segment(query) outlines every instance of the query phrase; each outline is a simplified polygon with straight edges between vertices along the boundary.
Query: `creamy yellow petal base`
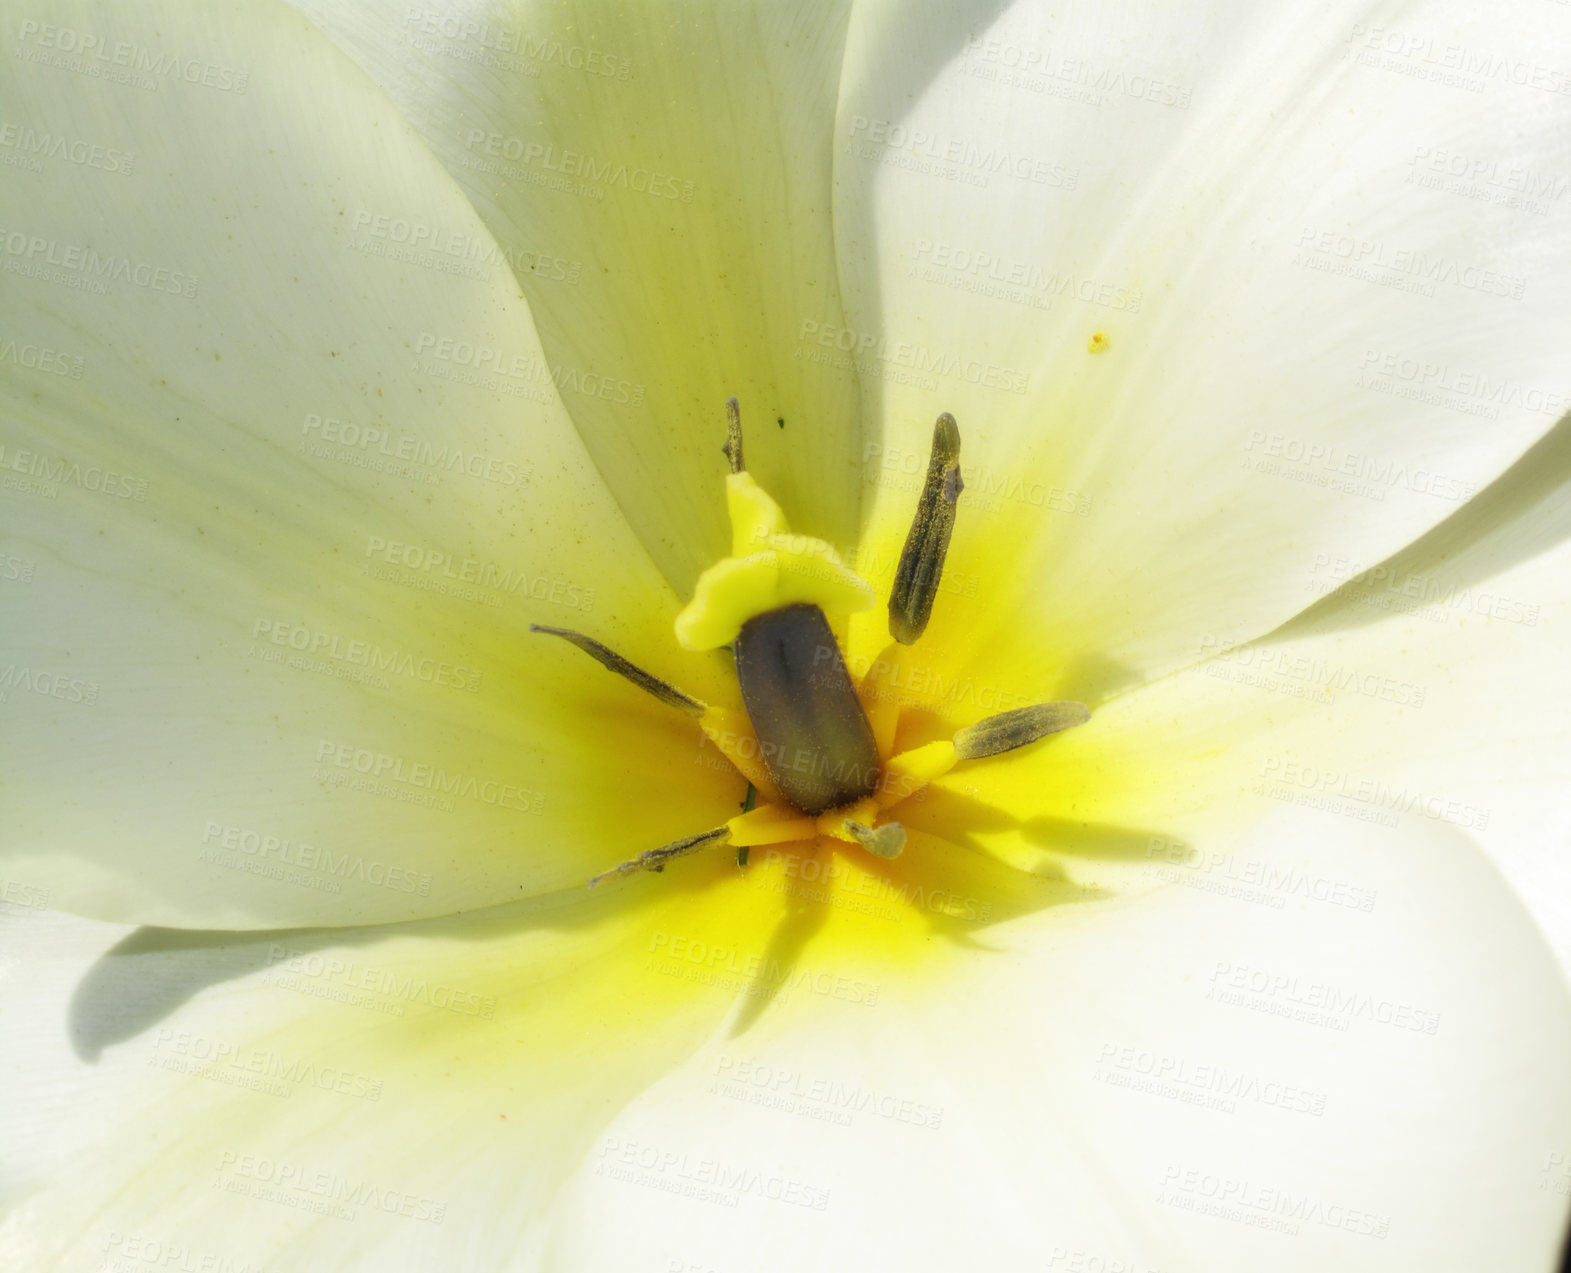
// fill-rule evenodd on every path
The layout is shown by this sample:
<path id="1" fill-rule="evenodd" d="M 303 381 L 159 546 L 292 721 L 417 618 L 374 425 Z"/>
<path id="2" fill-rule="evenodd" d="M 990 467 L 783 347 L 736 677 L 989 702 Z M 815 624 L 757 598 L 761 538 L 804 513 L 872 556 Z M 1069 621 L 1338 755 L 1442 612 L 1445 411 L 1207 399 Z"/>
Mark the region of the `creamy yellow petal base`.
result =
<path id="1" fill-rule="evenodd" d="M 844 321 L 830 216 L 835 99 L 849 5 L 842 0 L 783 5 L 768 1 L 467 0 L 430 7 L 306 0 L 298 5 L 382 85 L 473 202 L 512 262 L 590 454 L 654 558 L 683 597 L 728 541 L 714 485 L 724 473 L 725 400 L 740 399 L 748 466 L 785 506 L 799 530 L 839 545 L 853 543 L 861 507 L 858 372 L 848 359 L 822 359 L 803 331 Z"/>
<path id="2" fill-rule="evenodd" d="M 1357 872 L 1379 895 L 1369 912 L 1295 893 L 1268 902 L 1183 886 L 1128 902 L 1051 911 L 980 930 L 965 953 L 910 980 L 847 956 L 841 974 L 882 979 L 876 1006 L 834 1016 L 817 999 L 795 998 L 747 1034 L 715 1039 L 608 1128 L 611 1168 L 581 1172 L 565 1198 L 563 1270 L 623 1267 L 645 1250 L 700 1268 L 808 1267 L 1189 1270 L 1282 1269 L 1297 1273 L 1554 1268 L 1564 1234 L 1571 1110 L 1562 1075 L 1571 1057 L 1571 1011 L 1560 974 L 1519 904 L 1466 837 L 1449 827 L 1355 828 L 1333 839 L 1303 810 L 1289 810 L 1249 836 L 1241 849 L 1278 871 Z"/>
<path id="3" fill-rule="evenodd" d="M 705 764 L 698 731 L 564 646 L 528 632 L 530 621 L 579 627 L 711 703 L 735 702 L 723 670 L 673 650 L 669 633 L 678 604 L 580 444 L 501 249 L 424 145 L 364 74 L 299 16 L 268 5 L 213 11 L 139 3 L 25 10 L 17 50 L 0 65 L 0 95 L 29 131 L 114 147 L 118 171 L 57 156 L 0 184 L 0 359 L 0 600 L 7 622 L 0 668 L 1 872 L 65 908 L 100 917 L 204 928 L 367 923 L 474 908 L 580 883 L 603 865 L 727 816 L 743 789 L 730 767 Z M 151 89 L 97 74 L 123 45 L 167 68 Z M 108 53 L 66 57 L 56 45 L 86 32 Z M 246 77 L 244 93 L 201 82 L 203 66 Z M 440 236 L 440 246 L 404 250 L 393 227 Z"/>
<path id="4" fill-rule="evenodd" d="M 1563 1218 L 1555 1156 L 1570 1138 L 1571 1019 L 1561 978 L 1516 901 L 1454 828 L 1357 829 L 1331 840 L 1304 810 L 1286 810 L 1242 847 L 1277 870 L 1360 871 L 1379 899 L 1371 910 L 1289 893 L 1280 906 L 1183 886 L 1127 902 L 1053 907 L 1074 894 L 966 856 L 968 871 L 925 842 L 894 863 L 758 849 L 746 874 L 720 853 L 601 890 L 398 931 L 277 935 L 232 945 L 212 936 L 134 936 L 91 967 L 74 994 L 70 1037 L 96 1064 L 64 1058 L 60 1004 L 77 967 L 52 968 L 52 944 L 31 933 L 32 993 L 6 1002 L 7 1101 L 24 1101 L 45 1084 L 69 1103 L 48 1122 L 7 1122 L 57 1149 L 17 1156 L 22 1196 L 0 1231 L 0 1251 L 24 1268 L 69 1271 L 127 1241 L 160 1242 L 264 1267 L 606 1269 L 649 1255 L 715 1267 L 797 1267 L 821 1258 L 951 1269 L 964 1251 L 991 1268 L 1078 1250 L 1147 1267 L 1429 1268 L 1546 1267 Z"/>
<path id="5" fill-rule="evenodd" d="M 1452 826 L 1478 841 L 1510 880 L 1569 970 L 1571 958 L 1571 877 L 1562 852 L 1567 741 L 1564 718 L 1546 705 L 1563 697 L 1571 602 L 1571 431 L 1562 426 L 1463 511 L 1399 554 L 1382 562 L 1327 556 L 1301 585 L 1307 612 L 1264 640 L 1215 650 L 1203 665 L 1107 703 L 1081 728 L 988 764 L 963 768 L 936 784 L 928 808 L 972 829 L 971 840 L 1026 868 L 1060 870 L 1099 886 L 1133 891 L 1177 880 L 1198 887 L 1257 887 L 1256 868 L 1228 860 L 1226 847 L 1253 820 L 1284 805 L 1315 810 L 1329 837 L 1360 826 Z M 1340 887 L 1362 897 L 1356 875 Z"/>
<path id="6" fill-rule="evenodd" d="M 952 671 L 1030 699 L 1072 698 L 1089 703 L 1205 658 L 1207 642 L 1252 640 L 1290 618 L 1321 556 L 1381 559 L 1447 516 L 1539 438 L 1565 409 L 1563 351 L 1571 341 L 1564 234 L 1548 192 L 1567 169 L 1571 98 L 1518 80 L 1571 35 L 1567 9 L 1544 5 L 1508 29 L 1465 3 L 1418 3 L 1396 18 L 1361 0 L 1308 7 L 1219 2 L 1164 8 L 1023 1 L 1004 6 L 858 7 L 851 24 L 836 132 L 836 227 L 849 312 L 844 329 L 817 332 L 819 353 L 864 363 L 868 511 L 857 568 L 887 585 L 926 468 L 931 420 L 942 410 L 959 420 L 965 488 L 929 635 Z M 1498 74 L 1457 74 L 1441 64 L 1441 49 L 1486 63 Z"/>
<path id="7" fill-rule="evenodd" d="M 792 1004 L 815 1004 L 829 1029 L 873 1013 L 898 979 L 913 985 L 964 951 L 977 924 L 1070 895 L 970 854 L 881 863 L 846 845 L 846 852 L 760 847 L 744 872 L 726 849 L 673 862 L 666 871 L 495 910 L 396 928 L 255 935 L 144 933 L 128 937 L 81 975 L 71 1008 L 70 1037 L 87 1061 L 52 1062 L 57 1088 L 72 1074 L 73 1107 L 51 1132 L 69 1160 L 38 1163 L 0 1233 L 5 1258 L 40 1272 L 72 1269 L 120 1235 L 140 1235 L 267 1266 L 417 1269 L 465 1255 L 482 1267 L 548 1268 L 554 1244 L 567 1241 L 552 1206 L 571 1173 L 611 1167 L 620 1148 L 606 1130 L 617 1112 L 711 1037 L 739 1035 Z M 4 1043 L 25 1057 L 58 1044 L 70 979 L 55 981 Z M 47 943 L 32 943 L 42 987 Z"/>

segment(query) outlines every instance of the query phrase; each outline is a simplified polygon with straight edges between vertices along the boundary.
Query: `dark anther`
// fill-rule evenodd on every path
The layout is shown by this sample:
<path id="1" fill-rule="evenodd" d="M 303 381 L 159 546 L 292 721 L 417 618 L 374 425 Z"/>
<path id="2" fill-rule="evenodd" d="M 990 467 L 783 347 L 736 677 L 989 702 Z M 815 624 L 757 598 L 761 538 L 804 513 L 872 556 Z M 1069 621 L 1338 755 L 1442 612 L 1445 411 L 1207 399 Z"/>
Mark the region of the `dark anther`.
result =
<path id="1" fill-rule="evenodd" d="M 727 438 L 722 450 L 729 462 L 732 474 L 744 471 L 743 449 L 739 403 L 737 398 L 733 396 L 726 401 L 727 427 Z"/>
<path id="2" fill-rule="evenodd" d="M 810 816 L 857 800 L 877 790 L 879 765 L 875 739 L 826 618 L 817 605 L 793 604 L 754 617 L 745 623 L 734 645 L 739 685 L 767 770 L 788 803 Z"/>
<path id="3" fill-rule="evenodd" d="M 909 645 L 918 640 L 927 626 L 940 582 L 956 513 L 957 500 L 964 486 L 959 469 L 960 436 L 953 415 L 941 413 L 935 425 L 927 474 L 917 510 L 900 558 L 889 602 L 889 632 L 896 641 Z"/>
<path id="4" fill-rule="evenodd" d="M 954 734 L 953 745 L 957 756 L 963 760 L 978 759 L 999 754 L 1025 746 L 1047 736 L 1084 723 L 1090 719 L 1090 712 L 1081 702 L 1059 701 L 1030 706 L 994 715 Z"/>
<path id="5" fill-rule="evenodd" d="M 706 704 L 636 666 L 601 643 L 575 631 L 531 623 L 530 631 L 557 636 L 569 642 L 599 662 L 609 670 L 623 677 L 663 702 L 693 717 L 702 717 L 708 708 Z"/>
<path id="6" fill-rule="evenodd" d="M 887 859 L 891 859 L 900 855 L 906 843 L 906 831 L 899 822 L 887 822 L 874 829 L 856 821 L 846 820 L 845 827 L 861 846 L 876 856 Z"/>
<path id="7" fill-rule="evenodd" d="M 592 888 L 604 880 L 644 871 L 662 872 L 669 861 L 711 847 L 719 847 L 729 841 L 731 833 L 728 827 L 723 826 L 674 841 L 658 848 L 646 851 L 634 858 L 591 878 L 587 886 Z"/>

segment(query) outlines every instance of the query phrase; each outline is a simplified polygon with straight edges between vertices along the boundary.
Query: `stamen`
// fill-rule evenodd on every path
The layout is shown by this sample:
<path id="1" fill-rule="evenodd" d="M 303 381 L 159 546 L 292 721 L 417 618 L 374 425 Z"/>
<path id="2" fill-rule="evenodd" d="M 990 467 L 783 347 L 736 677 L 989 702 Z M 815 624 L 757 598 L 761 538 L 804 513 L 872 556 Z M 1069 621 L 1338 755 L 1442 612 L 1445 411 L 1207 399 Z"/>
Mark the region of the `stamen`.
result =
<path id="1" fill-rule="evenodd" d="M 888 605 L 890 634 L 898 643 L 909 645 L 919 639 L 928 623 L 940 581 L 956 513 L 957 500 L 964 486 L 959 467 L 960 438 L 954 417 L 947 412 L 940 415 L 935 426 L 928 470 L 918 507 L 901 556 Z"/>
<path id="2" fill-rule="evenodd" d="M 952 741 L 958 759 L 971 760 L 992 756 L 1025 746 L 1047 736 L 1087 722 L 1090 718 L 1089 710 L 1081 702 L 1059 701 L 1030 706 L 994 715 L 957 732 Z"/>
<path id="3" fill-rule="evenodd" d="M 530 631 L 557 636 L 569 642 L 599 662 L 609 670 L 623 677 L 663 702 L 693 717 L 703 717 L 708 709 L 705 703 L 643 670 L 597 641 L 575 631 L 531 623 Z"/>
<path id="4" fill-rule="evenodd" d="M 876 829 L 871 828 L 862 823 L 848 819 L 843 825 L 863 848 L 881 858 L 892 859 L 900 855 L 906 843 L 906 831 L 899 822 L 885 822 Z"/>
<path id="5" fill-rule="evenodd" d="M 959 759 L 952 740 L 939 740 L 892 756 L 884 764 L 880 790 L 875 797 L 877 808 L 883 810 L 910 798 L 950 771 Z"/>
<path id="6" fill-rule="evenodd" d="M 739 847 L 753 847 L 813 839 L 819 830 L 814 820 L 784 804 L 771 804 L 758 807 L 733 817 L 726 824 L 733 844 Z"/>
<path id="7" fill-rule="evenodd" d="M 604 880 L 644 871 L 662 872 L 669 861 L 710 847 L 718 847 L 728 843 L 731 833 L 727 826 L 699 833 L 644 852 L 634 858 L 591 878 L 587 886 L 593 888 Z"/>
<path id="8" fill-rule="evenodd" d="M 879 754 L 888 756 L 893 750 L 895 736 L 903 706 L 898 688 L 899 676 L 904 669 L 906 646 L 891 641 L 870 664 L 857 689 L 874 735 Z"/>
<path id="9" fill-rule="evenodd" d="M 743 448 L 739 404 L 738 399 L 733 396 L 726 400 L 727 428 L 727 438 L 722 450 L 729 460 L 731 471 L 734 474 L 744 471 Z"/>

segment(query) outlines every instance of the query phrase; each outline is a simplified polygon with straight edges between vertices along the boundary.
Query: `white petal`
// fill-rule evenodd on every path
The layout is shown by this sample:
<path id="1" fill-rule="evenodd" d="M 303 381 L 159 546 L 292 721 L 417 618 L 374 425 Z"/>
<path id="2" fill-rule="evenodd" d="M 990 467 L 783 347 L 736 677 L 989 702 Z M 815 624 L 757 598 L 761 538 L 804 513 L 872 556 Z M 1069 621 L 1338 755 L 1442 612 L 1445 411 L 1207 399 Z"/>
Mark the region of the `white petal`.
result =
<path id="1" fill-rule="evenodd" d="M 995 14 L 975 6 L 919 15 L 860 9 L 850 37 L 838 130 L 836 218 L 850 317 L 830 346 L 866 347 L 869 481 L 877 484 L 867 561 L 893 567 L 939 410 L 960 420 L 966 487 L 949 559 L 956 590 L 936 610 L 932 638 L 1039 696 L 1095 698 L 1197 659 L 1203 634 L 1261 635 L 1295 612 L 1301 576 L 1321 554 L 1383 557 L 1443 518 L 1520 454 L 1570 403 L 1563 353 L 1571 339 L 1566 228 L 1571 186 L 1571 101 L 1551 55 L 1571 34 L 1571 12 L 1544 4 L 1508 22 L 1468 4 L 1422 3 L 1391 12 L 1363 3 L 1056 6 L 1028 1 Z"/>
<path id="2" fill-rule="evenodd" d="M 509 253 L 552 362 L 605 378 L 603 392 L 567 397 L 596 464 L 661 567 L 683 595 L 728 544 L 721 487 L 725 398 L 740 398 L 748 465 L 788 509 L 794 528 L 844 546 L 854 542 L 860 505 L 857 377 L 807 358 L 795 335 L 803 321 L 842 315 L 830 213 L 835 95 L 849 5 L 845 0 L 798 3 L 575 0 L 566 5 L 504 0 L 390 6 L 373 0 L 299 0 L 298 5 L 367 69 L 407 114 Z"/>
<path id="3" fill-rule="evenodd" d="M 248 935 L 124 930 L 52 915 L 26 921 L 0 913 L 0 949 L 16 966 L 0 1011 L 0 1055 L 8 1081 L 0 1098 L 8 1133 L 0 1158 L 9 1212 L 0 1228 L 0 1264 L 41 1273 L 70 1273 L 108 1259 L 145 1260 L 151 1242 L 235 1267 L 398 1271 L 536 1269 L 558 1223 L 553 1200 L 615 1112 L 692 1052 L 724 1017 L 734 993 L 682 973 L 703 965 L 662 959 L 653 935 L 763 931 L 777 898 L 735 887 L 736 865 L 722 856 L 622 885 L 399 927 Z M 715 892 L 728 900 L 716 921 Z"/>
<path id="4" fill-rule="evenodd" d="M 767 943 L 790 967 L 789 988 L 723 1023 L 743 966 L 803 878 L 767 873 L 743 884 L 726 862 L 696 863 L 605 910 L 591 893 L 393 931 L 241 937 L 147 932 L 124 939 L 88 923 L 3 916 L 5 951 L 25 954 L 25 993 L 6 996 L 1 1039 L 16 1137 L 3 1160 L 15 1206 L 0 1233 L 0 1250 L 13 1264 L 50 1273 L 151 1241 L 265 1267 L 603 1269 L 649 1258 L 708 1267 L 793 1268 L 830 1258 L 950 1268 L 965 1249 L 984 1268 L 1081 1250 L 1144 1268 L 1347 1267 L 1542 1268 L 1561 1228 L 1571 1108 L 1562 1080 L 1571 1044 L 1563 980 L 1518 905 L 1467 839 L 1450 827 L 1358 828 L 1332 839 L 1304 811 L 1286 810 L 1243 847 L 1276 869 L 1360 875 L 1380 899 L 1370 911 L 1293 895 L 1280 907 L 1201 888 L 1174 888 L 1124 903 L 1054 906 L 1006 923 L 925 928 L 929 916 L 837 899 L 830 914 L 793 901 L 810 934 L 795 952 Z M 1005 915 L 1020 898 L 997 875 L 977 900 Z M 1222 1188 L 1243 1221 L 1203 1214 Z"/>
<path id="5" fill-rule="evenodd" d="M 675 600 L 594 471 L 552 385 L 525 305 L 493 240 L 438 164 L 365 75 L 297 15 L 262 6 L 215 12 L 132 4 L 28 19 L 0 73 L 8 119 L 41 168 L 1 182 L 0 505 L 6 636 L 0 660 L 5 877 L 43 891 L 54 908 L 196 928 L 361 923 L 474 907 L 580 882 L 607 864 L 729 814 L 735 778 L 696 764 L 698 731 L 559 643 L 528 635 L 530 621 L 579 626 L 702 696 L 719 687 L 713 671 L 669 659 Z"/>
<path id="6" fill-rule="evenodd" d="M 48 1150 L 27 1129 L 7 1171 L 25 1197 L 0 1236 L 0 1251 L 31 1269 L 71 1268 L 126 1233 L 284 1266 L 600 1269 L 627 1265 L 624 1243 L 703 1266 L 792 1267 L 883 1247 L 914 1267 L 951 1267 L 965 1242 L 986 1268 L 1062 1248 L 1163 1267 L 1304 1267 L 1543 1267 L 1560 1230 L 1571 1104 L 1562 1080 L 1571 1045 L 1564 981 L 1518 904 L 1467 838 L 1448 826 L 1352 827 L 1332 837 L 1308 811 L 1287 809 L 1238 847 L 1271 870 L 1362 880 L 1377 904 L 1184 886 L 1108 904 L 1005 873 L 954 876 L 998 922 L 939 922 L 929 900 L 906 911 L 842 873 L 840 891 L 820 910 L 803 860 L 793 872 L 765 854 L 745 880 L 718 857 L 632 884 L 614 909 L 587 893 L 392 931 L 284 935 L 137 934 L 85 967 L 110 939 L 93 929 L 61 946 L 42 919 L 0 930 L 28 951 L 29 994 L 6 998 L 7 1100 L 34 1107 L 52 1089 Z M 745 997 L 716 1034 L 757 949 L 777 994 Z M 79 1061 L 63 1054 L 61 1005 L 75 984 L 68 1028 Z M 1238 1207 L 1238 1224 L 1203 1213 L 1211 1200 Z M 308 1193 L 350 1213 L 311 1213 Z M 377 1215 L 365 1187 L 396 1205 Z"/>
<path id="7" fill-rule="evenodd" d="M 1304 602 L 1323 599 L 1266 639 L 1223 651 L 1203 665 L 1115 700 L 1033 762 L 1025 756 L 956 775 L 956 790 L 1011 811 L 1010 825 L 982 830 L 978 839 L 1022 865 L 1084 854 L 1071 873 L 1107 886 L 1134 888 L 1174 877 L 1203 888 L 1212 882 L 1257 883 L 1244 860 L 1208 862 L 1188 846 L 1226 844 L 1262 810 L 1286 803 L 1315 809 L 1329 837 L 1366 821 L 1391 826 L 1454 825 L 1482 845 L 1523 899 L 1567 969 L 1571 971 L 1571 874 L 1563 850 L 1568 824 L 1564 793 L 1571 749 L 1564 713 L 1571 611 L 1571 429 L 1562 425 L 1474 502 L 1418 542 L 1385 561 L 1328 555 L 1290 579 Z M 1097 845 L 1095 829 L 1110 824 L 1126 832 L 1116 844 Z"/>
<path id="8" fill-rule="evenodd" d="M 1466 838 L 1451 828 L 1350 829 L 1335 837 L 1296 810 L 1251 837 L 1248 850 L 1279 867 L 1358 873 L 1380 891 L 1372 913 L 1291 898 L 1280 908 L 1183 887 L 1123 904 L 1054 910 L 985 932 L 936 984 L 901 984 L 854 1022 L 827 1022 L 812 995 L 748 1034 L 715 1042 L 610 1126 L 601 1163 L 579 1175 L 572 1199 L 574 1245 L 559 1269 L 630 1267 L 649 1250 L 683 1268 L 812 1267 L 1185 1270 L 1550 1269 L 1563 1233 L 1571 1105 L 1562 1077 L 1571 1058 L 1571 1012 L 1558 971 L 1513 897 Z"/>

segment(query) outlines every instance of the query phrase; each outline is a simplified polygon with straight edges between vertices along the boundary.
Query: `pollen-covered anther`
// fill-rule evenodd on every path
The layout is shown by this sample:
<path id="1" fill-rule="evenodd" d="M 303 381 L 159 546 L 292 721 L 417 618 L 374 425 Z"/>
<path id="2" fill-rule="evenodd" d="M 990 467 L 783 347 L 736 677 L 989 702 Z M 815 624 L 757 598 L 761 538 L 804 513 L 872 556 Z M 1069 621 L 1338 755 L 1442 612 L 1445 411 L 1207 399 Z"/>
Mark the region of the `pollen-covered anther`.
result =
<path id="1" fill-rule="evenodd" d="M 1000 754 L 1026 746 L 1052 734 L 1086 723 L 1091 714 L 1084 704 L 1071 701 L 1057 701 L 1034 705 L 994 715 L 954 734 L 953 745 L 958 760 L 973 760 Z"/>
<path id="2" fill-rule="evenodd" d="M 705 703 L 640 668 L 598 641 L 572 630 L 530 623 L 530 631 L 556 636 L 574 645 L 614 673 L 624 678 L 666 704 L 696 718 L 703 718 L 709 709 Z"/>
<path id="3" fill-rule="evenodd" d="M 843 823 L 845 830 L 865 849 L 879 858 L 892 859 L 900 855 L 906 843 L 906 831 L 900 823 L 892 821 L 883 823 L 874 829 L 860 822 L 848 819 Z"/>
<path id="4" fill-rule="evenodd" d="M 927 473 L 914 518 L 902 551 L 888 604 L 889 634 L 898 642 L 907 646 L 918 640 L 927 627 L 940 583 L 955 518 L 958 499 L 964 487 L 959 466 L 960 438 L 955 418 L 947 412 L 939 415 L 934 430 Z"/>
<path id="5" fill-rule="evenodd" d="M 891 756 L 883 763 L 879 788 L 871 800 L 879 812 L 912 797 L 951 770 L 958 762 L 984 759 L 1020 748 L 1089 720 L 1090 714 L 1083 704 L 1072 702 L 1052 702 L 998 714 L 959 731 L 952 739 L 934 741 Z"/>
<path id="6" fill-rule="evenodd" d="M 727 430 L 727 437 L 722 449 L 728 460 L 732 474 L 738 474 L 745 470 L 739 401 L 734 396 L 726 400 Z"/>
<path id="7" fill-rule="evenodd" d="M 723 846 L 731 840 L 730 826 L 722 826 L 717 828 L 686 837 L 644 852 L 637 856 L 591 878 L 587 886 L 592 888 L 605 880 L 645 871 L 662 872 L 669 861 L 706 849 Z"/>

